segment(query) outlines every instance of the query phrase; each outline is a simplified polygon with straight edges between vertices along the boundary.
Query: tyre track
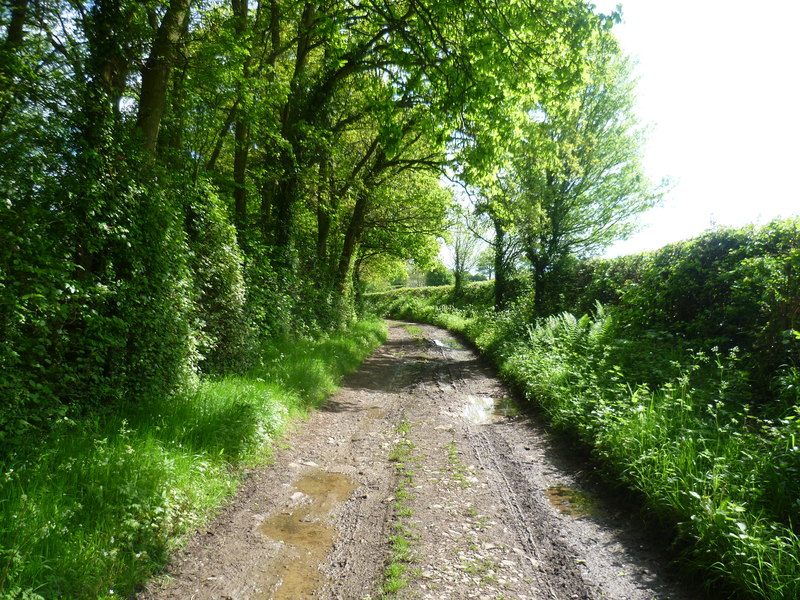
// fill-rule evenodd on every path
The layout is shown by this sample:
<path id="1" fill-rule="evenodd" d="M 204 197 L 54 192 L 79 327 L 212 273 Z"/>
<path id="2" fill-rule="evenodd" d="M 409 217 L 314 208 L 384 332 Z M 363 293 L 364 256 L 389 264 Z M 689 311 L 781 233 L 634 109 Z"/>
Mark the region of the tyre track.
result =
<path id="1" fill-rule="evenodd" d="M 546 491 L 556 485 L 580 487 L 575 467 L 564 461 L 536 419 L 504 416 L 479 425 L 465 418 L 468 397 L 506 398 L 511 396 L 486 364 L 442 329 L 392 322 L 388 342 L 374 353 L 327 404 L 286 439 L 287 446 L 276 452 L 272 466 L 254 472 L 235 499 L 174 558 L 167 572 L 170 578 L 153 581 L 139 596 L 140 600 L 261 600 L 271 598 L 361 600 L 378 598 L 388 549 L 397 475 L 388 453 L 399 440 L 399 423 L 409 423 L 407 437 L 414 445 L 413 482 L 410 523 L 415 540 L 410 572 L 416 573 L 396 598 L 411 600 L 513 599 L 518 600 L 690 600 L 659 573 L 665 559 L 627 524 L 606 514 L 577 518 L 559 513 L 548 501 Z M 295 527 L 313 526 L 332 530 L 330 550 L 307 568 L 319 585 L 287 592 L 287 582 L 304 579 L 291 571 L 304 560 L 304 551 L 262 525 L 296 515 Z M 351 494 L 338 504 L 323 492 L 317 499 L 302 482 L 327 478 L 346 482 Z"/>

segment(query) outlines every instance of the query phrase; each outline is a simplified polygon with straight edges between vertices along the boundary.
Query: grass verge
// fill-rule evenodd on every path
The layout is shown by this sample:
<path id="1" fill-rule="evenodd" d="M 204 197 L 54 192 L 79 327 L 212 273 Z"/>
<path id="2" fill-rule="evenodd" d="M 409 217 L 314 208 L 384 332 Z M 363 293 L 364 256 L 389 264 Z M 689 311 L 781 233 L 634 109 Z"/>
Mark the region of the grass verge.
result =
<path id="1" fill-rule="evenodd" d="M 566 313 L 530 322 L 523 311 L 514 308 L 503 313 L 430 305 L 421 296 L 396 297 L 392 317 L 434 323 L 462 334 L 498 365 L 501 375 L 531 400 L 543 408 L 553 427 L 590 446 L 610 477 L 641 494 L 651 515 L 677 532 L 677 544 L 684 549 L 682 565 L 691 571 L 699 571 L 708 588 L 725 597 L 772 600 L 796 600 L 800 595 L 800 446 L 800 406 L 776 418 L 753 414 L 736 356 L 723 356 L 713 350 L 706 353 L 677 351 L 669 339 L 631 339 L 630 332 L 614 326 L 613 317 L 598 309 L 597 315 L 578 318 Z"/>
<path id="2" fill-rule="evenodd" d="M 0 596 L 1 600 L 75 599 L 107 599 L 132 595 L 137 585 L 160 569 L 176 546 L 235 491 L 247 467 L 266 463 L 274 440 L 294 418 L 301 417 L 331 394 L 344 374 L 354 369 L 384 339 L 387 331 L 381 321 L 366 321 L 321 340 L 281 340 L 264 347 L 262 361 L 246 375 L 204 380 L 189 391 L 167 398 L 159 398 L 80 421 L 62 419 L 47 437 L 5 459 L 0 468 Z"/>

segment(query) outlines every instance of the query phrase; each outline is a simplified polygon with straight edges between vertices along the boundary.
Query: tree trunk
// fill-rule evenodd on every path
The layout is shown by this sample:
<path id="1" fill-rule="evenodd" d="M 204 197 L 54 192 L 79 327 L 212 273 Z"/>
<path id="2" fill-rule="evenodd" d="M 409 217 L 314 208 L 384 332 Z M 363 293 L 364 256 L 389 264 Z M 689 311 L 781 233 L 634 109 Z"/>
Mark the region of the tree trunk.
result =
<path id="1" fill-rule="evenodd" d="M 10 4 L 11 20 L 8 26 L 4 50 L 9 51 L 13 51 L 22 44 L 24 37 L 24 24 L 27 14 L 28 0 L 12 0 Z"/>
<path id="2" fill-rule="evenodd" d="M 270 0 L 270 23 L 269 28 L 271 43 L 271 51 L 269 63 L 273 70 L 269 77 L 274 78 L 275 75 L 274 70 L 281 44 L 281 9 L 279 0 Z"/>
<path id="3" fill-rule="evenodd" d="M 506 253 L 505 238 L 506 233 L 501 220 L 496 217 L 492 217 L 495 231 L 494 247 L 495 255 L 495 283 L 494 287 L 495 297 L 495 310 L 498 311 L 504 309 L 507 303 L 508 287 L 508 279 Z"/>
<path id="4" fill-rule="evenodd" d="M 277 189 L 277 182 L 271 171 L 270 159 L 265 156 L 262 160 L 263 174 L 260 181 L 260 208 L 258 218 L 258 224 L 262 239 L 270 242 L 270 234 L 273 218 L 274 197 Z M 269 25 L 264 34 L 269 34 L 271 49 L 266 63 L 269 68 L 266 73 L 267 80 L 271 83 L 275 82 L 277 60 L 280 53 L 281 39 L 281 9 L 279 0 L 269 0 Z M 263 0 L 259 2 L 259 14 L 265 9 Z"/>
<path id="5" fill-rule="evenodd" d="M 211 171 L 215 169 L 217 161 L 221 153 L 224 143 L 226 137 L 237 116 L 238 108 L 238 99 L 229 110 L 228 114 L 225 121 L 222 126 L 216 139 L 216 143 L 211 155 L 205 165 L 205 169 Z"/>
<path id="6" fill-rule="evenodd" d="M 18 48 L 24 43 L 24 24 L 28 9 L 28 0 L 12 0 L 9 7 L 11 12 L 11 20 L 8 26 L 6 38 L 0 47 L 0 88 L 2 99 L 0 106 L 0 130 L 2 130 L 8 115 L 16 103 L 24 97 L 24 93 L 20 93 L 19 84 L 14 84 L 16 73 L 20 66 L 19 57 L 14 56 Z"/>
<path id="7" fill-rule="evenodd" d="M 87 83 L 83 109 L 84 120 L 82 133 L 89 146 L 96 149 L 102 147 L 102 139 L 112 127 L 111 119 L 119 116 L 119 104 L 125 90 L 129 64 L 126 57 L 129 41 L 125 37 L 127 29 L 130 25 L 130 15 L 125 15 L 119 0 L 97 0 L 93 8 L 85 30 L 89 52 L 86 68 L 89 76 Z"/>
<path id="8" fill-rule="evenodd" d="M 277 184 L 272 204 L 271 240 L 274 247 L 273 254 L 273 262 L 277 269 L 291 270 L 293 262 L 293 255 L 292 243 L 294 235 L 295 207 L 298 185 L 298 175 L 291 157 L 283 156 L 283 162 L 290 165 Z"/>
<path id="9" fill-rule="evenodd" d="M 273 199 L 272 206 L 274 218 L 272 224 L 272 239 L 274 247 L 273 261 L 279 269 L 291 270 L 293 261 L 293 249 L 292 245 L 295 228 L 295 205 L 298 199 L 300 155 L 302 151 L 297 126 L 301 116 L 304 112 L 303 106 L 306 99 L 306 91 L 302 83 L 311 46 L 312 27 L 316 14 L 315 2 L 305 2 L 298 28 L 294 70 L 290 84 L 290 93 L 281 113 L 281 134 L 288 147 L 280 150 L 281 175 Z M 274 44 L 278 32 L 272 31 Z M 276 19 L 276 11 L 271 14 Z"/>
<path id="10" fill-rule="evenodd" d="M 239 109 L 237 113 L 237 118 L 234 128 L 234 158 L 233 171 L 234 189 L 233 193 L 234 201 L 234 220 L 239 236 L 243 236 L 247 228 L 247 199 L 246 178 L 249 148 L 249 127 L 247 121 L 246 110 Z M 237 38 L 242 39 L 247 32 L 248 0 L 231 0 L 232 11 L 235 19 L 234 30 Z M 250 77 L 250 56 L 248 55 L 242 67 L 242 76 L 245 81 Z M 243 100 L 243 93 L 240 87 L 238 94 L 238 104 L 247 105 Z"/>
<path id="11" fill-rule="evenodd" d="M 75 170 L 90 180 L 105 180 L 102 191 L 77 195 L 69 210 L 75 220 L 74 249 L 75 277 L 81 281 L 88 281 L 103 271 L 110 258 L 103 248 L 98 248 L 98 235 L 94 224 L 100 220 L 111 219 L 119 199 L 112 189 L 115 184 L 113 173 L 116 169 L 115 160 L 110 158 L 114 152 L 114 140 L 115 94 L 113 83 L 118 80 L 117 69 L 124 69 L 124 41 L 123 34 L 127 24 L 119 0 L 97 0 L 86 23 L 85 33 L 88 51 L 84 68 L 87 76 L 80 108 L 81 126 L 76 132 L 83 150 L 76 157 Z"/>
<path id="12" fill-rule="evenodd" d="M 159 149 L 170 151 L 172 161 L 182 148 L 184 132 L 186 128 L 186 89 L 185 85 L 188 73 L 188 66 L 185 61 L 183 66 L 172 80 L 172 90 L 169 111 L 165 114 L 164 121 L 165 135 L 159 137 Z"/>
<path id="13" fill-rule="evenodd" d="M 264 176 L 261 182 L 261 200 L 259 220 L 263 240 L 269 240 L 270 229 L 272 225 L 272 217 L 273 199 L 276 183 L 272 177 Z"/>
<path id="14" fill-rule="evenodd" d="M 234 216 L 234 221 L 238 232 L 241 236 L 246 231 L 247 225 L 247 201 L 246 176 L 249 147 L 249 127 L 241 120 L 236 123 L 235 132 L 234 165 L 233 171 L 234 185 L 234 193 L 233 191 L 235 209 Z"/>
<path id="15" fill-rule="evenodd" d="M 317 233 L 316 256 L 316 270 L 321 275 L 325 272 L 328 261 L 328 240 L 332 224 L 329 181 L 330 156 L 326 154 L 321 163 L 319 169 L 319 176 L 317 212 Z"/>
<path id="16" fill-rule="evenodd" d="M 151 52 L 141 73 L 141 88 L 140 101 L 137 119 L 137 127 L 140 131 L 142 147 L 148 152 L 155 152 L 160 126 L 166 103 L 167 86 L 170 70 L 175 59 L 175 46 L 183 33 L 188 14 L 191 0 L 171 0 L 156 35 Z"/>
<path id="17" fill-rule="evenodd" d="M 348 282 L 350 277 L 356 250 L 363 229 L 369 198 L 369 190 L 362 190 L 358 195 L 356 203 L 345 236 L 342 250 L 339 261 L 336 277 L 336 286 L 337 290 L 343 297 L 346 296 Z"/>
<path id="18" fill-rule="evenodd" d="M 464 285 L 464 270 L 457 268 L 453 270 L 454 280 L 454 286 L 453 293 L 454 297 L 461 297 Z"/>

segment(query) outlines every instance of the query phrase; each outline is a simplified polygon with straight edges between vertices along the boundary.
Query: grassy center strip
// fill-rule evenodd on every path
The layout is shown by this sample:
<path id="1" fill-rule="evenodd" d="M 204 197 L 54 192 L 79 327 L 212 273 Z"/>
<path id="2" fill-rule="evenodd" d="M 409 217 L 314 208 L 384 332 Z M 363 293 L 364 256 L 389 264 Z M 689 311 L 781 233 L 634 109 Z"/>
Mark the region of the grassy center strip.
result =
<path id="1" fill-rule="evenodd" d="M 394 514 L 391 524 L 392 532 L 389 537 L 390 551 L 384 572 L 384 578 L 380 590 L 379 600 L 396 600 L 401 590 L 408 586 L 410 578 L 416 576 L 411 567 L 414 561 L 414 546 L 418 538 L 411 520 L 414 514 L 411 504 L 413 497 L 414 473 L 412 465 L 420 462 L 421 457 L 414 452 L 415 444 L 409 438 L 411 423 L 404 419 L 395 430 L 401 437 L 391 450 L 388 459 L 394 464 L 399 480 L 395 491 Z"/>

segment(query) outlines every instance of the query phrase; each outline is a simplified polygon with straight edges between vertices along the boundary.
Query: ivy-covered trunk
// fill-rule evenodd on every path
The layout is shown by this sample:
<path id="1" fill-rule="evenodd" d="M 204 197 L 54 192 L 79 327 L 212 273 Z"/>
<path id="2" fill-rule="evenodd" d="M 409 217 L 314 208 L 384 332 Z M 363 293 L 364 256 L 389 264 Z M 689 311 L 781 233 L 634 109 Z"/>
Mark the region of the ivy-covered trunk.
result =
<path id="1" fill-rule="evenodd" d="M 137 121 L 137 127 L 140 131 L 142 147 L 147 152 L 155 152 L 162 118 L 165 109 L 169 75 L 176 56 L 176 46 L 184 30 L 191 0 L 171 0 L 156 33 L 149 56 L 141 72 L 141 88 Z"/>
<path id="2" fill-rule="evenodd" d="M 506 232 L 502 222 L 499 218 L 494 217 L 493 222 L 495 233 L 494 245 L 495 259 L 494 265 L 495 273 L 495 283 L 494 287 L 495 299 L 495 311 L 503 310 L 506 306 L 508 301 L 508 263 L 506 255 Z"/>

